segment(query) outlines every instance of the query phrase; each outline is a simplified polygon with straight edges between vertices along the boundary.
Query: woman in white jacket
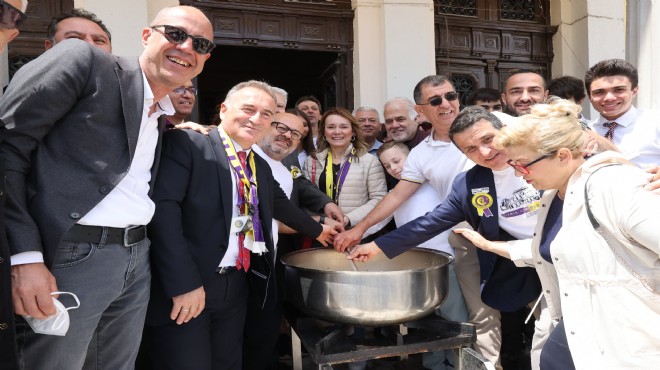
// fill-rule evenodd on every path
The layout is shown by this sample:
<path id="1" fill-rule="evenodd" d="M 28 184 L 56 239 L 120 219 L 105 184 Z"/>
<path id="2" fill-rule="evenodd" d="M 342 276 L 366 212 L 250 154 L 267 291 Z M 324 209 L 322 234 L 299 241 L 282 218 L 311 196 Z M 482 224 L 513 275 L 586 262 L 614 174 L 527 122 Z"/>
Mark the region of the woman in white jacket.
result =
<path id="1" fill-rule="evenodd" d="M 557 189 L 543 195 L 549 214 L 554 214 L 553 220 L 537 230 L 534 244 L 539 256 L 554 267 L 559 291 L 552 299 L 554 315 L 561 315 L 563 322 L 551 334 L 541 356 L 541 369 L 550 369 L 561 350 L 556 344 L 567 341 L 575 368 L 588 369 L 656 368 L 660 358 L 660 285 L 660 197 L 642 188 L 648 184 L 649 175 L 626 160 L 617 152 L 604 152 L 585 160 L 581 152 L 583 137 L 582 130 L 575 119 L 579 110 L 577 105 L 564 101 L 551 105 L 535 105 L 531 114 L 501 130 L 495 145 L 505 150 L 518 174 L 538 189 Z M 546 269 L 550 275 L 553 269 Z"/>
<path id="2" fill-rule="evenodd" d="M 387 191 L 384 172 L 380 163 L 376 157 L 368 153 L 357 122 L 350 112 L 342 108 L 332 108 L 325 113 L 320 121 L 319 132 L 319 138 L 317 142 L 318 152 L 314 155 L 310 155 L 307 159 L 303 174 L 324 192 L 341 208 L 345 215 L 344 220 L 345 227 L 349 227 L 361 221 L 385 195 Z"/>

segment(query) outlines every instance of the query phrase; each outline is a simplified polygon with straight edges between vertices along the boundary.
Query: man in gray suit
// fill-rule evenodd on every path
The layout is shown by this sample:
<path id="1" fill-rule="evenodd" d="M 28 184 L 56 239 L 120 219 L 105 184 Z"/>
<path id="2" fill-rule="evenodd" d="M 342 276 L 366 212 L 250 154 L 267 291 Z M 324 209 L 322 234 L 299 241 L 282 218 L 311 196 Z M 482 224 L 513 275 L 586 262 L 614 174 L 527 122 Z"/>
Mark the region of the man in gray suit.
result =
<path id="1" fill-rule="evenodd" d="M 7 227 L 11 254 L 14 307 L 17 314 L 40 319 L 57 313 L 50 293 L 62 291 L 75 293 L 80 300 L 80 307 L 69 311 L 70 325 L 66 336 L 36 335 L 21 318 L 17 322 L 20 362 L 25 369 L 132 369 L 139 344 L 148 300 L 150 283 L 149 246 L 145 225 L 152 219 L 154 204 L 149 198 L 149 184 L 156 171 L 161 129 L 157 122 L 159 116 L 174 112 L 167 93 L 200 73 L 214 46 L 212 24 L 201 11 L 193 7 L 179 6 L 163 9 L 142 32 L 143 53 L 137 60 L 117 57 L 79 40 L 65 40 L 19 70 L 0 103 L 0 124 L 7 129 L 1 132 L 0 153 L 6 157 Z M 61 303 L 70 307 L 68 296 L 61 295 Z"/>

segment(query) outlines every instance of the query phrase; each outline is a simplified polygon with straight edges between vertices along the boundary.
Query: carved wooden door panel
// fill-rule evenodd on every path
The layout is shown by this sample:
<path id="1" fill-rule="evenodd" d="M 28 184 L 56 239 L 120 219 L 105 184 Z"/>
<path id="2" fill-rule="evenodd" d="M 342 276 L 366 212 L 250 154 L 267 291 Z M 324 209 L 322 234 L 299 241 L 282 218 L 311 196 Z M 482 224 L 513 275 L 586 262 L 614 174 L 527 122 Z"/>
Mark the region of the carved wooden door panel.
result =
<path id="1" fill-rule="evenodd" d="M 19 36 L 8 46 L 9 56 L 9 73 L 10 77 L 23 65 L 35 58 L 45 51 L 44 42 L 46 38 L 48 26 L 52 17 L 64 12 L 72 10 L 74 6 L 74 0 L 29 0 L 26 12 L 28 18 L 25 24 L 21 28 Z"/>

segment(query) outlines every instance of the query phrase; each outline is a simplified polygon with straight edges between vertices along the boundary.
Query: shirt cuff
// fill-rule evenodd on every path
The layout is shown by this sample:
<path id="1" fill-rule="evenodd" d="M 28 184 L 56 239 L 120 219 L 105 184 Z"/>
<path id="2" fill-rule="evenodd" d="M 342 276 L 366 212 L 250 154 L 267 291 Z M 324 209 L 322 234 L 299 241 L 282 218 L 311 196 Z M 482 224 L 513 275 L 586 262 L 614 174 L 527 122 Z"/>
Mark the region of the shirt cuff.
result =
<path id="1" fill-rule="evenodd" d="M 16 254 L 11 256 L 11 266 L 18 265 L 34 263 L 44 263 L 43 254 L 42 252 L 32 251 L 24 252 Z"/>

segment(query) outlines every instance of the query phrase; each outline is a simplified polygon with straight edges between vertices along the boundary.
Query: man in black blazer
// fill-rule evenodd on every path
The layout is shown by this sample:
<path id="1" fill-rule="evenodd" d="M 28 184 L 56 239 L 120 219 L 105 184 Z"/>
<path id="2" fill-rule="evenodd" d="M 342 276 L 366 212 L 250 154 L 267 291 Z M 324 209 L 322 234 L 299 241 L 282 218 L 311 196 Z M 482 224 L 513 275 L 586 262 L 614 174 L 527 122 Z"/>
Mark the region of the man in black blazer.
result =
<path id="1" fill-rule="evenodd" d="M 152 261 L 154 277 L 147 319 L 149 351 L 156 369 L 241 369 L 241 354 L 243 327 L 245 321 L 248 302 L 269 311 L 276 302 L 275 253 L 272 236 L 272 218 L 276 219 L 298 231 L 325 243 L 334 232 L 329 226 L 322 226 L 290 203 L 273 177 L 268 164 L 250 148 L 269 131 L 276 108 L 275 99 L 269 85 L 255 80 L 239 84 L 231 89 L 220 109 L 221 125 L 207 136 L 193 131 L 181 130 L 169 131 L 165 136 L 160 172 L 156 180 L 153 196 L 157 208 L 149 230 L 153 240 Z M 248 253 L 249 265 L 244 258 L 250 239 L 255 240 Z M 257 245 L 261 239 L 266 250 L 259 251 Z M 239 163 L 241 152 L 245 153 L 245 163 Z M 247 202 L 249 211 L 243 206 Z"/>
<path id="2" fill-rule="evenodd" d="M 0 368 L 8 370 L 18 369 L 15 338 L 14 314 L 11 297 L 11 276 L 10 253 L 5 234 L 4 219 L 4 207 L 6 195 L 4 182 L 0 182 L 0 349 Z M 9 14 L 13 13 L 15 17 L 9 17 L 0 19 L 0 53 L 3 51 L 7 44 L 19 34 L 18 28 L 19 24 L 16 20 L 26 18 L 24 13 L 27 2 L 23 3 L 19 0 L 0 0 L 0 8 L 2 8 L 2 14 Z M 0 158 L 0 179 L 4 178 L 4 160 Z M 2 95 L 2 86 L 0 86 L 0 98 Z"/>
<path id="3" fill-rule="evenodd" d="M 142 30 L 143 54 L 137 59 L 116 57 L 80 40 L 64 40 L 18 71 L 0 102 L 0 119 L 6 130 L 1 132 L 0 151 L 6 160 L 7 210 L 6 214 L 7 232 L 11 253 L 14 306 L 17 314 L 43 318 L 56 312 L 50 292 L 65 291 L 77 294 L 81 307 L 69 311 L 71 325 L 65 337 L 35 334 L 21 317 L 17 322 L 20 363 L 27 369 L 76 369 L 93 365 L 105 369 L 132 369 L 137 352 L 147 306 L 150 280 L 149 247 L 145 226 L 151 219 L 154 207 L 149 197 L 149 183 L 157 165 L 155 154 L 160 146 L 158 116 L 173 112 L 167 93 L 199 74 L 212 49 L 213 30 L 210 21 L 202 12 L 192 7 L 168 7 L 158 13 L 151 26 Z M 73 303 L 63 296 L 59 298 L 67 307 Z"/>

